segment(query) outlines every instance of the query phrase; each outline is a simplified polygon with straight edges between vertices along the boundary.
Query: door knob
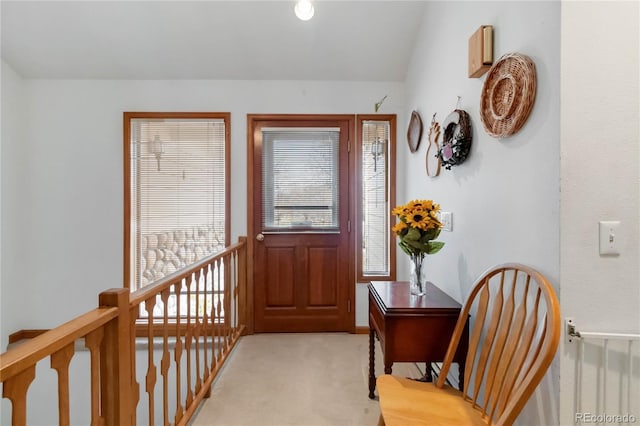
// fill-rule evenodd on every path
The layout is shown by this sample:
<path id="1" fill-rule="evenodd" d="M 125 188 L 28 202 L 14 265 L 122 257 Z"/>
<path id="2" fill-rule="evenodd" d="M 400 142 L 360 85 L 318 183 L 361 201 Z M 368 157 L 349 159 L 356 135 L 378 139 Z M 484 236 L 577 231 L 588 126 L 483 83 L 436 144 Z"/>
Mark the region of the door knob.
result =
<path id="1" fill-rule="evenodd" d="M 264 235 L 262 233 L 258 233 L 256 236 L 256 240 L 259 241 L 263 241 L 264 239 Z"/>

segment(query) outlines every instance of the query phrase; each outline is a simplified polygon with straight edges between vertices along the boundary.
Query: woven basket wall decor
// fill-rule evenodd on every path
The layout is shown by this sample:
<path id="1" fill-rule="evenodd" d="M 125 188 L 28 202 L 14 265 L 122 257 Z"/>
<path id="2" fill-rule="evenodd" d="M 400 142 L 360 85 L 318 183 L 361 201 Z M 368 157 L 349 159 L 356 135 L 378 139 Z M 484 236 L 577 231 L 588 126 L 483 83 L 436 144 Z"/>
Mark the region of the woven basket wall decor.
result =
<path id="1" fill-rule="evenodd" d="M 526 55 L 515 53 L 510 53 L 502 56 L 491 68 L 484 83 L 481 96 L 480 115 L 484 128 L 489 135 L 498 138 L 509 136 L 519 131 L 528 118 L 533 106 L 536 94 L 536 72 L 534 62 Z"/>

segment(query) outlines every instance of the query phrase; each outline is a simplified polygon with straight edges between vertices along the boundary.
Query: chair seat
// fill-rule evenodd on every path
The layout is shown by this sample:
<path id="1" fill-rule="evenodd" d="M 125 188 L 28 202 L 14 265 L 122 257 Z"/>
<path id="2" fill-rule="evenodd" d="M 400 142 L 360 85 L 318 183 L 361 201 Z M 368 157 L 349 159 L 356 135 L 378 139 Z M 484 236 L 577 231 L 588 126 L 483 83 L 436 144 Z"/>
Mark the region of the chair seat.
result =
<path id="1" fill-rule="evenodd" d="M 460 391 L 447 386 L 441 389 L 437 388 L 434 383 L 419 382 L 414 380 L 401 378 L 390 375 L 382 375 L 377 380 L 377 387 L 379 395 L 380 409 L 386 426 L 407 426 L 428 425 L 432 426 L 487 425 L 488 420 L 483 418 L 481 412 L 473 408 L 469 402 L 465 402 Z"/>

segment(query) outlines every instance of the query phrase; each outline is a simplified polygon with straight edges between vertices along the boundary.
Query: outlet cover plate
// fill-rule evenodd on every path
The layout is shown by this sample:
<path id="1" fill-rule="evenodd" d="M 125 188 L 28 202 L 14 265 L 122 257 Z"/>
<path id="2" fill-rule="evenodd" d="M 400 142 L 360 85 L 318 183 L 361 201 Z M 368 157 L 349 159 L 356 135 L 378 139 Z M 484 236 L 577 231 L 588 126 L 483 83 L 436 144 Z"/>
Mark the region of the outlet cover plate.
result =
<path id="1" fill-rule="evenodd" d="M 614 256 L 620 254 L 618 241 L 620 238 L 619 231 L 620 221 L 599 221 L 599 254 L 602 255 Z"/>
<path id="2" fill-rule="evenodd" d="M 447 212 L 441 211 L 440 216 L 440 221 L 441 221 L 443 225 L 442 230 L 450 232 L 452 231 L 452 214 L 451 212 Z"/>

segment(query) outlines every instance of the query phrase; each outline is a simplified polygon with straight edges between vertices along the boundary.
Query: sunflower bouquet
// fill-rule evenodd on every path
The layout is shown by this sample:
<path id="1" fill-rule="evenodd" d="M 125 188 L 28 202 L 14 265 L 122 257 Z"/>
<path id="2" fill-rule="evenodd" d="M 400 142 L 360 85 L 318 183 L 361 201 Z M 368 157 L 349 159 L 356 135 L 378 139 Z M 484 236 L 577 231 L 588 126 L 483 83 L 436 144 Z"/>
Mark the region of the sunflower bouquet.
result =
<path id="1" fill-rule="evenodd" d="M 443 224 L 438 220 L 438 213 L 441 207 L 430 200 L 413 200 L 405 205 L 397 206 L 392 210 L 392 214 L 397 216 L 399 220 L 392 229 L 399 239 L 399 245 L 404 252 L 413 258 L 427 254 L 434 254 L 441 250 L 445 242 L 434 241 L 439 235 Z"/>

